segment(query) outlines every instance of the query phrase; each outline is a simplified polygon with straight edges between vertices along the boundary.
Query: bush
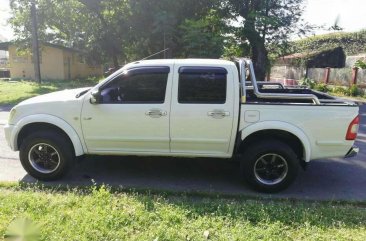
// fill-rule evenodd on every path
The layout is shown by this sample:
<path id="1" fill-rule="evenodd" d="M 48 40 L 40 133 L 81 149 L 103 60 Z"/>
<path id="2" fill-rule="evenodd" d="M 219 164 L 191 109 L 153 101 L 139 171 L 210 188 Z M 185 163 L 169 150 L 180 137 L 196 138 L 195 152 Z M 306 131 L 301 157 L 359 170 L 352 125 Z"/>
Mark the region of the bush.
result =
<path id="1" fill-rule="evenodd" d="M 308 78 L 304 78 L 298 82 L 300 83 L 299 84 L 302 86 L 306 86 L 312 89 L 314 89 L 314 88 L 316 84 L 316 82 L 312 79 Z"/>
<path id="2" fill-rule="evenodd" d="M 349 91 L 348 88 L 347 88 L 340 86 L 336 86 L 330 91 L 333 93 L 343 95 L 349 95 Z"/>
<path id="3" fill-rule="evenodd" d="M 357 86 L 358 85 L 353 85 L 350 87 L 339 86 L 335 86 L 331 89 L 327 84 L 323 83 L 318 83 L 315 81 L 311 79 L 307 78 L 304 78 L 299 82 L 301 86 L 306 86 L 312 89 L 323 92 L 327 92 L 336 94 L 340 95 L 356 97 L 358 96 L 362 97 L 365 95 L 365 91 Z"/>
<path id="4" fill-rule="evenodd" d="M 366 69 L 366 61 L 359 60 L 357 61 L 356 62 L 354 66 L 361 69 Z"/>
<path id="5" fill-rule="evenodd" d="M 316 83 L 313 89 L 323 92 L 329 92 L 330 90 L 326 84 L 322 83 Z"/>
<path id="6" fill-rule="evenodd" d="M 356 85 L 352 85 L 349 89 L 348 92 L 349 96 L 355 97 L 358 96 L 362 96 L 363 94 L 363 93 L 362 89 L 358 88 Z"/>

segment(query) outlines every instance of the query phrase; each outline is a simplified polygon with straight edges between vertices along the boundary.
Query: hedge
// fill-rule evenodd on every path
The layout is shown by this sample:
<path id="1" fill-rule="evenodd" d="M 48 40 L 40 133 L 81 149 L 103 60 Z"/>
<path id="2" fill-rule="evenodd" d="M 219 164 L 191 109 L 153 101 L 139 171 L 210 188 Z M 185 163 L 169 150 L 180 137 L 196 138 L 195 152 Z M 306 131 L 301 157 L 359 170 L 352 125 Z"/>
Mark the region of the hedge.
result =
<path id="1" fill-rule="evenodd" d="M 345 32 L 340 32 L 322 35 L 313 36 L 300 40 L 295 41 L 291 43 L 291 47 L 292 53 L 297 53 L 310 52 L 329 49 L 333 49 L 341 46 L 347 55 L 353 55 L 366 52 L 366 30 L 361 30 L 363 31 L 349 33 Z"/>

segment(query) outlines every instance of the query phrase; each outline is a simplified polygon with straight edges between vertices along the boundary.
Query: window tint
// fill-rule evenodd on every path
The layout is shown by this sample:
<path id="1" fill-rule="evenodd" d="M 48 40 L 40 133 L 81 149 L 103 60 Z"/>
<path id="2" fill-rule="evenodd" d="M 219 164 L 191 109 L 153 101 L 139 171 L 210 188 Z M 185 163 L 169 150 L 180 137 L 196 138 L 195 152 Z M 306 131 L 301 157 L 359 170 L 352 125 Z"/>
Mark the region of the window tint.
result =
<path id="1" fill-rule="evenodd" d="M 224 104 L 226 101 L 227 75 L 226 69 L 220 68 L 209 68 L 205 67 L 201 68 L 193 67 L 183 67 L 179 69 L 180 74 L 179 79 L 178 102 L 181 103 L 213 104 Z"/>
<path id="2" fill-rule="evenodd" d="M 101 93 L 102 97 L 102 103 L 118 103 L 122 104 L 137 103 L 135 104 L 144 103 L 164 103 L 165 99 L 166 90 L 168 74 L 168 71 L 159 71 L 159 69 L 152 69 L 148 70 L 144 69 L 135 69 L 119 76 L 107 85 L 103 89 Z"/>

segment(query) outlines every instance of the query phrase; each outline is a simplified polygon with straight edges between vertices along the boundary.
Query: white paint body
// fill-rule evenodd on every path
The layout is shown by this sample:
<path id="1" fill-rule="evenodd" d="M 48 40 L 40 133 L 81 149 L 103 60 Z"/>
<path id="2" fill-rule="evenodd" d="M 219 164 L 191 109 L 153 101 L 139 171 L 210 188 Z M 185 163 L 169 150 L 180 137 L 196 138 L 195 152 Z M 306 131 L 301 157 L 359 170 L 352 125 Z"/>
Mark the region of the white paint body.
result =
<path id="1" fill-rule="evenodd" d="M 62 129 L 70 138 L 74 147 L 76 156 L 87 154 L 110 155 L 140 155 L 231 158 L 234 154 L 234 149 L 239 133 L 241 140 L 258 131 L 265 130 L 283 130 L 295 135 L 302 143 L 304 151 L 303 159 L 307 162 L 313 159 L 332 157 L 342 157 L 350 150 L 354 142 L 345 140 L 347 129 L 350 123 L 358 114 L 358 107 L 351 106 L 309 105 L 240 104 L 239 75 L 236 67 L 233 62 L 221 60 L 208 60 L 189 59 L 185 60 L 151 60 L 138 62 L 127 65 L 90 90 L 80 98 L 75 97 L 82 89 L 61 91 L 32 98 L 21 103 L 15 107 L 15 114 L 11 115 L 9 122 L 5 127 L 6 140 L 15 152 L 19 149 L 17 142 L 19 133 L 24 126 L 31 123 L 49 123 Z M 144 66 L 170 66 L 170 72 L 168 78 L 165 102 L 161 104 L 90 104 L 91 93 L 105 82 L 130 68 Z M 225 68 L 227 72 L 227 98 L 225 104 L 179 104 L 177 100 L 179 68 L 183 66 L 204 66 Z M 157 109 L 166 112 L 166 115 L 159 118 L 153 118 L 144 114 L 148 111 Z M 207 113 L 215 110 L 225 111 L 228 115 L 221 119 L 214 118 Z"/>

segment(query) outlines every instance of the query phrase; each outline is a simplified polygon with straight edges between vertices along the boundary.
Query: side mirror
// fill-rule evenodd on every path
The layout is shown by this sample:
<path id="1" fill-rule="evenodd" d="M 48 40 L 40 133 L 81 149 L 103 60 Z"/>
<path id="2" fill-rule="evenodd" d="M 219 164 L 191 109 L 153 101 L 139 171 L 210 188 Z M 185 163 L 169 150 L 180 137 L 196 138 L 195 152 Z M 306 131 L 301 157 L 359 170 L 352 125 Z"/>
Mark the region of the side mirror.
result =
<path id="1" fill-rule="evenodd" d="M 101 102 L 101 95 L 99 89 L 97 90 L 95 90 L 91 92 L 91 96 L 90 101 L 91 104 L 97 104 Z"/>

